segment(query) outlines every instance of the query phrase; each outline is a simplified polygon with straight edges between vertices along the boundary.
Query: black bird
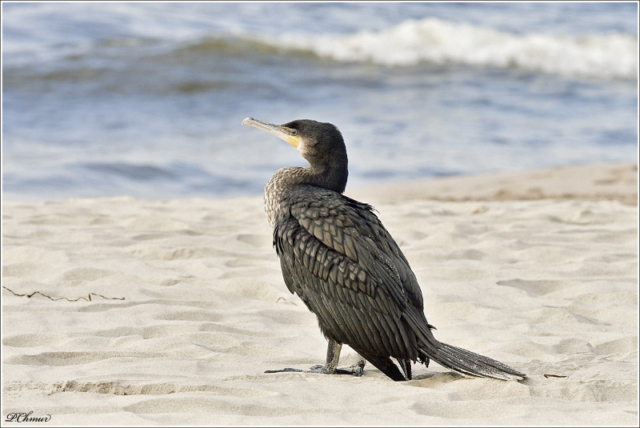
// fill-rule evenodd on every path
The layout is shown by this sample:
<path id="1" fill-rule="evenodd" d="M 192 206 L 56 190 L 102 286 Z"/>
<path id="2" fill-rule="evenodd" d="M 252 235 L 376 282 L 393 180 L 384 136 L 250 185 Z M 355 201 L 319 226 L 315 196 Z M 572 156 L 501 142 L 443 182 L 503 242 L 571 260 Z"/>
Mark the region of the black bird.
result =
<path id="1" fill-rule="evenodd" d="M 265 209 L 273 231 L 273 243 L 280 260 L 284 280 L 290 292 L 296 294 L 317 317 L 320 329 L 329 342 L 326 366 L 314 366 L 311 371 L 326 373 L 345 373 L 337 367 L 342 344 L 348 345 L 394 381 L 411 380 L 411 363 L 419 361 L 428 366 L 430 359 L 448 368 L 467 375 L 518 380 L 527 376 L 495 360 L 437 341 L 424 314 L 422 292 L 405 256 L 368 204 L 359 202 L 343 195 L 348 177 L 348 163 L 346 149 L 342 135 L 334 125 L 310 120 L 297 120 L 278 126 L 247 118 L 242 123 L 262 130 L 282 139 L 297 149 L 310 164 L 307 168 L 295 167 L 279 169 L 265 188 Z M 361 375 L 364 365 L 363 360 L 353 374 Z M 391 357 L 397 360 L 403 372 L 392 362 Z M 293 368 L 276 371 L 301 371 Z"/>

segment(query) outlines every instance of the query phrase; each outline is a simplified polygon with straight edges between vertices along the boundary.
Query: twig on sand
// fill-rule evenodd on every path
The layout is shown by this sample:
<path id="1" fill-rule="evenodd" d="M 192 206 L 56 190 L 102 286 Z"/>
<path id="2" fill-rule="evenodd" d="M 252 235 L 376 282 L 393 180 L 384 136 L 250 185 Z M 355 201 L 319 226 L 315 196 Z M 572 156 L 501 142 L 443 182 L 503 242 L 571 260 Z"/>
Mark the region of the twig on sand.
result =
<path id="1" fill-rule="evenodd" d="M 281 299 L 286 303 L 290 303 L 296 306 L 298 305 L 294 302 L 288 302 L 285 298 L 280 296 L 276 301 L 277 304 Z"/>
<path id="2" fill-rule="evenodd" d="M 5 289 L 17 296 L 30 298 L 37 294 L 47 298 L 53 301 L 66 300 L 71 302 L 80 301 L 78 300 L 92 301 L 91 296 L 96 296 L 100 297 L 104 299 L 119 300 L 125 300 L 125 297 L 106 297 L 102 295 L 95 293 L 89 293 L 86 297 L 82 296 L 75 299 L 71 299 L 64 297 L 52 297 L 43 293 L 39 291 L 35 291 L 29 294 L 20 294 L 13 291 L 5 286 L 1 286 Z"/>

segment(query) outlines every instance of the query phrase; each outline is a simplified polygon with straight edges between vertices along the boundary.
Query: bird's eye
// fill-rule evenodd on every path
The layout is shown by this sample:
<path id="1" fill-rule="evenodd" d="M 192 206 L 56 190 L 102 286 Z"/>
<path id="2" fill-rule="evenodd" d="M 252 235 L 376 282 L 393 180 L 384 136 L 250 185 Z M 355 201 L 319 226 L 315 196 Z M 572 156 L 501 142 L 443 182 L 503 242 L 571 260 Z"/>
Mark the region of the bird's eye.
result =
<path id="1" fill-rule="evenodd" d="M 291 135 L 294 136 L 298 134 L 298 131 L 294 129 L 295 130 L 291 130 Z"/>

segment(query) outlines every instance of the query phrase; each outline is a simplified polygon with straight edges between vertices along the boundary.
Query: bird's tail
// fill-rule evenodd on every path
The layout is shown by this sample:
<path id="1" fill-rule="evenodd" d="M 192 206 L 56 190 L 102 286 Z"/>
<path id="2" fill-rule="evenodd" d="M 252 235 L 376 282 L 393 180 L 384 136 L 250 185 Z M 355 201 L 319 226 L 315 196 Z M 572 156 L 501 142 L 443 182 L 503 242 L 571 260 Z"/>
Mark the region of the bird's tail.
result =
<path id="1" fill-rule="evenodd" d="M 487 357 L 438 341 L 430 330 L 435 328 L 429 324 L 423 314 L 409 306 L 403 315 L 408 327 L 412 329 L 416 334 L 419 356 L 422 361 L 428 364 L 429 359 L 433 360 L 445 367 L 467 375 L 482 377 L 488 377 L 503 380 L 519 380 L 525 378 L 526 374 L 517 371 L 509 366 Z"/>
<path id="2" fill-rule="evenodd" d="M 445 343 L 439 342 L 440 348 L 435 352 L 427 353 L 421 349 L 420 353 L 445 367 L 467 375 L 482 377 L 487 377 L 504 380 L 520 380 L 527 376 L 504 364 L 490 358 Z"/>

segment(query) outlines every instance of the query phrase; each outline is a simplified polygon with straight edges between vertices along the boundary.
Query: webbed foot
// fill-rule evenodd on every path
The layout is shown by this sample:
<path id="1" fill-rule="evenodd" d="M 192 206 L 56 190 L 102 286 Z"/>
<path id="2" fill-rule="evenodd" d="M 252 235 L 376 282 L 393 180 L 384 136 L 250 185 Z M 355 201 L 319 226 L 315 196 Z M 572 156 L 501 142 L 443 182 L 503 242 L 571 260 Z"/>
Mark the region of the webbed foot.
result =
<path id="1" fill-rule="evenodd" d="M 335 368 L 333 370 L 327 365 L 317 365 L 310 368 L 310 372 L 318 372 L 326 374 L 336 374 L 353 375 L 359 377 L 363 375 L 365 363 L 366 363 L 364 359 L 360 359 L 357 363 L 349 367 Z"/>
<path id="2" fill-rule="evenodd" d="M 313 366 L 308 370 L 297 369 L 291 368 L 287 368 L 276 370 L 267 370 L 263 373 L 299 372 L 302 373 L 335 374 L 344 375 L 352 375 L 358 377 L 362 376 L 364 371 L 365 362 L 366 361 L 362 359 L 352 366 L 340 368 L 333 368 L 327 365 L 317 365 Z"/>
<path id="3" fill-rule="evenodd" d="M 329 340 L 327 354 L 327 363 L 324 365 L 318 365 L 312 366 L 309 370 L 305 370 L 290 368 L 286 368 L 278 370 L 268 370 L 264 373 L 296 372 L 309 373 L 353 375 L 359 377 L 363 375 L 364 367 L 366 363 L 365 359 L 361 357 L 356 364 L 349 367 L 337 368 L 340 353 L 342 345 L 332 340 Z"/>

